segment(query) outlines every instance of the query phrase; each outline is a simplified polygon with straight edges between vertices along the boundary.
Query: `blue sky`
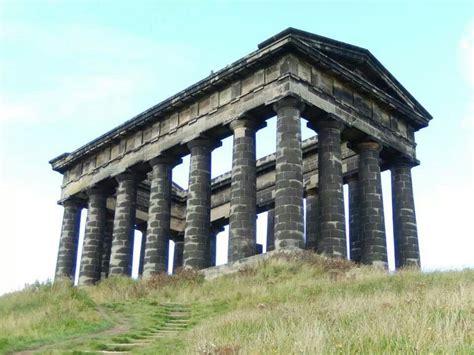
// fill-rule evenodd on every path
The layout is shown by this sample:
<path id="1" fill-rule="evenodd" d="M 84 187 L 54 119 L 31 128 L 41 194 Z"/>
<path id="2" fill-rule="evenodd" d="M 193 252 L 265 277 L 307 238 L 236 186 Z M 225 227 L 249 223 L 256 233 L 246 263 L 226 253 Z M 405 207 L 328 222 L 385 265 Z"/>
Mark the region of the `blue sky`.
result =
<path id="1" fill-rule="evenodd" d="M 0 1 L 0 194 L 2 201 L 0 216 L 0 293 L 15 289 L 37 279 L 44 280 L 53 275 L 63 209 L 55 204 L 60 192 L 61 175 L 50 170 L 48 160 L 66 151 L 71 151 L 151 106 L 254 50 L 260 42 L 290 26 L 329 37 L 369 49 L 398 80 L 409 90 L 434 117 L 429 127 L 417 133 L 419 166 L 413 170 L 422 262 L 424 270 L 474 267 L 472 227 L 473 168 L 474 90 L 474 6 L 471 1 L 369 1 L 161 1 Z M 224 162 L 213 171 L 215 175 L 228 168 L 230 141 L 213 157 Z M 174 170 L 176 181 L 186 184 L 185 166 Z M 384 200 L 389 203 L 388 175 L 384 173 Z M 391 218 L 388 205 L 385 211 L 387 220 Z M 391 225 L 387 222 L 387 231 L 391 236 Z M 264 147 L 260 147 L 260 155 L 265 153 Z"/>

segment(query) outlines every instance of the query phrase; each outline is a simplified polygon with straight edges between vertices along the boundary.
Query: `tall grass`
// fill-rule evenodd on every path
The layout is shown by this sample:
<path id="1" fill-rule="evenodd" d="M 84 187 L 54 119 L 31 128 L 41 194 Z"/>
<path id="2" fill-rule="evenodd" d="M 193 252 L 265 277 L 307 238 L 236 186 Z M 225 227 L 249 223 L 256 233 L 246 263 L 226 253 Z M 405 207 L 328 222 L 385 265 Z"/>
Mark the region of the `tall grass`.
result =
<path id="1" fill-rule="evenodd" d="M 21 291 L 8 294 L 0 298 L 0 350 L 15 350 L 52 341 L 56 339 L 88 332 L 106 327 L 108 323 L 97 310 L 94 301 L 82 290 L 70 286 L 68 282 L 62 281 L 53 285 L 49 283 L 32 285 Z"/>
<path id="2" fill-rule="evenodd" d="M 30 289 L 0 298 L 0 349 L 24 348 L 31 344 L 69 338 L 73 333 L 89 333 L 122 317 L 132 320 L 132 326 L 136 329 L 150 320 L 146 316 L 161 303 L 171 302 L 187 304 L 193 309 L 192 327 L 175 339 L 164 340 L 134 351 L 138 353 L 264 354 L 375 353 L 474 353 L 473 315 L 474 271 L 425 273 L 414 270 L 406 270 L 391 274 L 376 268 L 356 266 L 346 261 L 321 258 L 310 253 L 297 256 L 279 256 L 235 274 L 208 281 L 196 273 L 184 272 L 177 276 L 169 277 L 161 274 L 149 281 L 136 281 L 125 278 L 109 279 L 94 287 L 75 289 L 63 284 L 42 286 L 35 290 Z M 65 342 L 60 349 L 83 349 L 87 342 L 85 336 L 82 341 Z"/>

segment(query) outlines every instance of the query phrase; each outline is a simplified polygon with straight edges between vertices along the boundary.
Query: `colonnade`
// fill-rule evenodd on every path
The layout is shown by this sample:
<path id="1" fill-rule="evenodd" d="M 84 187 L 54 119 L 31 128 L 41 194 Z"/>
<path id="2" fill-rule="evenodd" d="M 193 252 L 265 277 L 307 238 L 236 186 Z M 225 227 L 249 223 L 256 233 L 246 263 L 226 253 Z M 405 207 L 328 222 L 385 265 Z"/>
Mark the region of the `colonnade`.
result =
<path id="1" fill-rule="evenodd" d="M 167 270 L 171 214 L 172 168 L 181 161 L 179 156 L 161 155 L 148 161 L 151 174 L 148 217 L 146 225 L 137 226 L 135 220 L 137 191 L 140 175 L 130 169 L 117 176 L 116 205 L 113 217 L 107 209 L 106 200 L 111 192 L 98 184 L 87 191 L 87 207 L 81 199 L 69 198 L 63 202 L 64 215 L 55 277 L 74 277 L 76 265 L 80 265 L 79 284 L 92 284 L 105 277 L 131 274 L 133 236 L 135 228 L 141 229 L 144 239 L 140 257 L 140 273 L 144 279 Z M 309 120 L 308 126 L 318 132 L 318 187 L 305 188 L 303 178 L 303 159 L 301 141 L 301 115 L 305 107 L 298 98 L 286 97 L 272 105 L 277 117 L 277 130 L 274 207 L 268 211 L 267 250 L 290 248 L 307 248 L 328 256 L 346 258 L 346 236 L 341 149 L 341 138 L 345 127 L 336 115 L 328 113 Z M 357 172 L 347 179 L 349 190 L 349 220 L 350 258 L 356 262 L 387 266 L 386 239 L 381 182 L 380 153 L 382 147 L 374 138 L 367 136 L 356 142 L 349 142 L 351 148 L 359 155 Z M 215 265 L 215 236 L 221 227 L 211 225 L 211 153 L 221 142 L 204 134 L 186 144 L 190 159 L 188 194 L 186 205 L 186 221 L 183 240 L 175 240 L 174 264 L 197 270 Z M 257 247 L 256 240 L 256 131 L 262 127 L 251 115 L 243 115 L 229 123 L 229 127 L 233 134 L 233 151 L 230 206 L 228 260 L 232 262 L 256 254 Z M 396 266 L 419 265 L 419 253 L 411 174 L 412 161 L 399 156 L 389 162 L 392 176 L 393 223 Z M 88 209 L 81 262 L 76 260 L 78 245 L 80 211 L 84 206 Z M 306 220 L 303 212 L 306 197 Z"/>

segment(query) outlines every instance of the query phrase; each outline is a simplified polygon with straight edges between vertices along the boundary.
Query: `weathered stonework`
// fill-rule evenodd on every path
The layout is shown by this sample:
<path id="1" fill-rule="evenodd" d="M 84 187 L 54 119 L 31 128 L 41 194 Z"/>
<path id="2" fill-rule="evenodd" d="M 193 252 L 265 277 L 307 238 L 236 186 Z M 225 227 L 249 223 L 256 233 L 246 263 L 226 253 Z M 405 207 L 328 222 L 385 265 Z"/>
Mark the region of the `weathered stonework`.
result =
<path id="1" fill-rule="evenodd" d="M 136 174 L 130 172 L 126 172 L 117 176 L 118 187 L 117 190 L 116 204 L 113 234 L 111 255 L 110 259 L 109 276 L 122 275 L 131 275 L 133 243 L 135 226 L 135 216 L 137 193 L 137 178 Z"/>
<path id="2" fill-rule="evenodd" d="M 159 157 L 151 160 L 152 172 L 149 203 L 148 224 L 145 252 L 143 277 L 146 278 L 156 273 L 165 272 L 168 267 L 168 257 L 170 234 L 171 212 L 172 167 L 179 161 L 165 157 Z"/>
<path id="3" fill-rule="evenodd" d="M 229 261 L 235 261 L 255 254 L 256 248 L 256 200 L 257 196 L 256 183 L 256 164 L 255 141 L 255 123 L 249 119 L 239 119 L 231 123 L 230 126 L 234 133 L 233 146 L 232 175 L 230 208 L 229 225 Z"/>
<path id="4" fill-rule="evenodd" d="M 139 277 L 143 277 L 144 266 L 145 260 L 145 255 L 147 234 L 147 223 L 144 223 L 140 225 L 137 225 L 137 229 L 141 232 L 142 236 L 140 248 L 139 267 L 138 273 Z"/>
<path id="5" fill-rule="evenodd" d="M 183 257 L 184 241 L 180 240 L 174 240 L 175 247 L 174 248 L 174 256 L 173 269 L 173 273 L 176 273 L 177 270 L 183 266 Z"/>
<path id="6" fill-rule="evenodd" d="M 357 149 L 359 152 L 359 174 L 360 214 L 360 234 L 362 242 L 361 257 L 361 263 L 378 265 L 387 267 L 387 258 L 385 228 L 380 170 L 379 159 L 379 154 L 381 147 L 378 143 L 372 142 L 365 142 L 357 144 Z"/>
<path id="7" fill-rule="evenodd" d="M 350 260 L 357 262 L 361 262 L 361 252 L 362 244 L 360 230 L 360 198 L 358 176 L 353 175 L 348 178 L 349 216 L 349 229 L 350 251 Z"/>
<path id="8" fill-rule="evenodd" d="M 313 250 L 317 250 L 320 243 L 320 227 L 319 218 L 320 220 L 319 211 L 319 198 L 317 188 L 313 188 L 308 190 L 306 194 L 306 249 Z"/>
<path id="9" fill-rule="evenodd" d="M 319 141 L 318 157 L 319 171 L 319 194 L 320 240 L 318 247 L 318 251 L 329 256 L 346 258 L 345 219 L 342 171 L 341 142 L 341 132 L 344 126 L 332 117 L 328 116 L 325 118 L 317 121 L 313 124 L 309 123 L 308 127 L 317 129 Z"/>
<path id="10" fill-rule="evenodd" d="M 216 265 L 217 261 L 217 235 L 225 230 L 224 229 L 223 227 L 218 225 L 211 225 L 211 232 L 209 240 L 209 248 L 208 263 L 208 267 L 211 267 Z"/>
<path id="11" fill-rule="evenodd" d="M 101 279 L 107 278 L 109 274 L 110 258 L 111 253 L 112 241 L 114 221 L 114 215 L 111 213 L 107 213 L 106 227 L 102 242 L 101 270 Z"/>
<path id="12" fill-rule="evenodd" d="M 67 206 L 68 200 L 81 201 L 89 206 L 86 239 L 80 269 L 80 284 L 93 283 L 109 275 L 130 275 L 132 256 L 132 237 L 135 226 L 148 226 L 140 257 L 139 273 L 145 277 L 167 269 L 169 254 L 168 242 L 172 235 L 176 242 L 174 264 L 199 270 L 215 263 L 214 234 L 210 227 L 230 224 L 229 260 L 237 260 L 261 251 L 262 247 L 256 244 L 256 214 L 268 211 L 267 250 L 306 247 L 330 256 L 346 257 L 343 183 L 349 183 L 349 215 L 350 258 L 356 261 L 386 265 L 385 236 L 379 171 L 391 169 L 396 266 L 419 265 L 419 256 L 410 166 L 417 165 L 415 132 L 427 126 L 432 117 L 367 50 L 302 31 L 290 28 L 259 44 L 257 50 L 146 111 L 71 153 L 65 153 L 50 161 L 53 169 L 63 174 L 61 201 L 65 209 L 56 276 L 74 276 L 77 234 L 77 209 Z M 211 152 L 218 142 L 234 134 L 233 170 L 211 180 Z M 255 160 L 255 132 L 277 113 L 277 148 L 274 154 Z M 165 163 L 164 156 L 180 158 L 191 152 L 189 188 L 185 190 L 172 182 L 172 162 Z M 301 143 L 301 118 L 306 119 L 319 135 Z M 106 214 L 115 216 L 111 253 L 108 257 L 110 231 L 105 226 Z M 368 141 L 377 142 L 382 149 L 378 151 L 359 144 Z M 303 212 L 303 191 L 306 191 L 306 229 Z M 119 183 L 118 191 L 112 192 L 117 178 Z M 184 246 L 176 236 L 184 234 Z"/>
<path id="13" fill-rule="evenodd" d="M 64 277 L 74 279 L 76 267 L 76 262 L 78 247 L 79 233 L 80 221 L 82 206 L 82 201 L 75 199 L 69 199 L 63 202 L 64 211 L 58 255 L 55 274 L 55 278 Z"/>
<path id="14" fill-rule="evenodd" d="M 266 243 L 267 241 L 266 251 L 270 251 L 275 249 L 274 238 L 274 210 L 273 208 L 268 210 L 267 219 L 267 236 Z"/>
<path id="15" fill-rule="evenodd" d="M 80 269 L 78 284 L 81 285 L 88 285 L 96 283 L 100 278 L 101 268 L 102 242 L 106 229 L 106 199 L 105 190 L 98 188 L 93 188 L 87 191 L 88 199 L 88 212 L 86 222 Z"/>
<path id="16" fill-rule="evenodd" d="M 277 114 L 276 162 L 275 173 L 276 177 L 275 188 L 274 243 L 277 250 L 283 248 L 304 248 L 304 227 L 303 192 L 303 169 L 301 139 L 301 127 L 300 116 L 303 106 L 298 100 L 290 97 L 281 100 L 274 104 L 274 109 Z"/>
<path id="17" fill-rule="evenodd" d="M 211 175 L 211 159 L 212 145 L 210 141 L 206 139 L 198 139 L 188 144 L 188 147 L 191 153 L 188 194 L 186 213 L 186 225 L 184 239 L 184 250 L 183 255 L 185 268 L 190 268 L 199 270 L 208 266 L 208 258 L 210 227 L 210 199 L 211 191 L 210 187 Z"/>
<path id="18" fill-rule="evenodd" d="M 397 268 L 408 266 L 420 266 L 420 261 L 418 239 L 416 219 L 413 192 L 411 173 L 412 162 L 406 159 L 399 158 L 394 161 L 391 172 L 392 178 L 392 201 L 393 221 L 394 237 L 395 263 Z"/>

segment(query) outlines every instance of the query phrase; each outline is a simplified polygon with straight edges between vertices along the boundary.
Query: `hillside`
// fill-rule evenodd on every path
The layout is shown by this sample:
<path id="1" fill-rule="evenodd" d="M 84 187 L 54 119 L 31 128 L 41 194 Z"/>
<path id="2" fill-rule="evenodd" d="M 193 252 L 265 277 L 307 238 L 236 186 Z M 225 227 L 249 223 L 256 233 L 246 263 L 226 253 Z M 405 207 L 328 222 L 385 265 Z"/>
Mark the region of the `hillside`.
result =
<path id="1" fill-rule="evenodd" d="M 274 257 L 254 269 L 246 269 L 235 275 L 231 275 L 207 282 L 198 274 L 187 272 L 172 277 L 161 275 L 148 282 L 136 281 L 124 278 L 109 279 L 94 287 L 73 288 L 64 283 L 31 286 L 21 292 L 11 293 L 0 298 L 0 352 L 5 353 L 29 349 L 44 353 L 126 351 L 145 354 L 196 353 L 206 354 L 331 353 L 474 353 L 473 317 L 474 271 L 434 273 L 423 273 L 407 270 L 390 275 L 383 271 L 367 267 L 357 267 L 346 261 L 324 259 L 306 252 L 303 257 L 287 256 Z"/>

